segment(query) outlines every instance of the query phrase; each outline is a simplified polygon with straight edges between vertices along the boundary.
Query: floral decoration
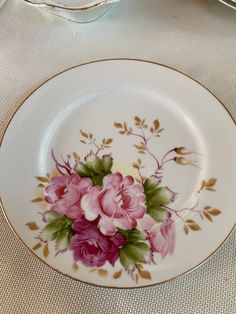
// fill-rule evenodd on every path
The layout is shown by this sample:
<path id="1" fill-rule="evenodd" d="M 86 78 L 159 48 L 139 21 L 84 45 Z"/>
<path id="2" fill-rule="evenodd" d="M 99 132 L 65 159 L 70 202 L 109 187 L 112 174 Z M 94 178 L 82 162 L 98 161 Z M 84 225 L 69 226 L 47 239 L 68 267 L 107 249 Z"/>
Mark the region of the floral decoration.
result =
<path id="1" fill-rule="evenodd" d="M 192 231 L 198 231 L 202 229 L 197 222 L 191 219 L 185 220 L 183 213 L 188 212 L 199 213 L 201 220 L 206 219 L 212 222 L 214 216 L 218 216 L 222 211 L 207 205 L 201 208 L 199 204 L 200 193 L 207 191 L 214 192 L 217 180 L 213 178 L 203 181 L 196 194 L 196 204 L 191 208 L 184 208 L 174 209 L 174 204 L 179 195 L 169 186 L 162 185 L 165 168 L 171 163 L 182 166 L 190 166 L 199 168 L 198 162 L 190 157 L 198 152 L 190 151 L 184 147 L 173 147 L 159 160 L 151 150 L 149 145 L 150 141 L 161 136 L 164 130 L 156 118 L 149 126 L 146 120 L 136 116 L 132 127 L 126 122 L 115 122 L 114 126 L 121 136 L 129 136 L 139 140 L 133 145 L 139 155 L 148 155 L 155 164 L 155 168 L 147 178 L 143 174 L 144 165 L 142 159 L 138 158 L 131 166 L 137 171 L 137 177 L 127 176 L 117 171 L 112 171 L 114 162 L 112 154 L 104 154 L 103 150 L 110 149 L 114 139 L 104 138 L 99 145 L 92 134 L 80 130 L 82 138 L 80 143 L 91 146 L 87 155 L 83 159 L 76 152 L 58 161 L 52 149 L 52 155 L 57 171 L 56 175 L 37 176 L 38 188 L 42 190 L 40 196 L 31 201 L 35 203 L 44 202 L 46 210 L 41 211 L 43 227 L 39 228 L 35 222 L 31 221 L 26 224 L 29 229 L 38 233 L 35 237 L 38 241 L 32 249 L 37 250 L 42 246 L 45 259 L 49 254 L 49 243 L 53 242 L 55 246 L 55 255 L 69 250 L 72 254 L 74 271 L 78 271 L 80 263 L 89 268 L 91 272 L 96 272 L 101 276 L 107 276 L 108 272 L 105 268 L 108 263 L 114 268 L 113 279 L 119 279 L 125 271 L 136 281 L 140 279 L 151 280 L 151 273 L 144 269 L 145 265 L 156 264 L 159 257 L 163 259 L 174 254 L 176 239 L 176 220 L 181 219 L 185 235 Z"/>

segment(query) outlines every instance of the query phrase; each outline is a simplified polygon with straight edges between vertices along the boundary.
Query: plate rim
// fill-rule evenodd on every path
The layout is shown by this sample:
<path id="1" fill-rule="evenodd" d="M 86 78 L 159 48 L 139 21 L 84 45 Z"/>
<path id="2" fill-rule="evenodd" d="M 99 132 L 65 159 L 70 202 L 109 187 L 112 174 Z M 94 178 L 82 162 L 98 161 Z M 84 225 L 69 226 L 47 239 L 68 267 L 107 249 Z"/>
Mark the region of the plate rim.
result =
<path id="1" fill-rule="evenodd" d="M 193 81 L 199 85 L 214 97 L 218 102 L 225 110 L 231 118 L 236 127 L 236 121 L 232 114 L 229 110 L 224 104 L 211 90 L 206 87 L 201 83 L 192 77 L 177 69 L 167 65 L 157 62 L 144 59 L 134 58 L 107 58 L 105 59 L 100 59 L 78 64 L 61 71 L 45 80 L 28 94 L 28 96 L 24 99 L 13 113 L 10 119 L 5 127 L 2 135 L 0 141 L 0 149 L 4 141 L 6 133 L 10 126 L 12 121 L 16 115 L 18 111 L 22 108 L 26 101 L 39 89 L 45 84 L 49 81 L 62 74 L 73 69 L 92 64 L 101 62 L 118 61 L 130 61 L 141 62 L 160 66 L 174 71 L 188 78 Z M 0 195 L 0 207 L 4 217 L 8 225 L 15 235 L 31 253 L 31 254 L 39 259 L 43 263 L 48 267 L 53 270 L 60 274 L 70 278 L 75 281 L 97 287 L 111 289 L 134 289 L 147 288 L 164 284 L 172 281 L 183 276 L 188 274 L 197 269 L 207 262 L 210 258 L 214 256 L 217 251 L 220 250 L 230 237 L 236 228 L 236 222 L 226 237 L 216 249 L 212 253 L 199 263 L 195 266 L 188 270 L 182 273 L 167 280 L 135 287 L 135 286 L 122 287 L 114 286 L 105 286 L 101 284 L 97 284 L 81 280 L 63 272 L 55 268 L 51 265 L 46 262 L 31 249 L 23 240 L 14 228 L 11 223 L 8 217 L 2 201 Z"/>

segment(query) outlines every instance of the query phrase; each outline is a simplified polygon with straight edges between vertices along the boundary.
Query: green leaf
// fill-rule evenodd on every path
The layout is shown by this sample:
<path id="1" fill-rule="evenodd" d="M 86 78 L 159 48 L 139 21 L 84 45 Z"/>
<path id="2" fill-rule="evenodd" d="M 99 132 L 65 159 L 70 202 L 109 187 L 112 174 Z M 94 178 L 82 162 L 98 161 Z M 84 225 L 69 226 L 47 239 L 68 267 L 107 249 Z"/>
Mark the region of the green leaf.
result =
<path id="1" fill-rule="evenodd" d="M 118 232 L 122 234 L 126 239 L 126 243 L 120 250 L 120 260 L 121 264 L 126 268 L 124 269 L 128 269 L 136 263 L 144 263 L 146 255 L 151 251 L 149 247 L 146 243 L 142 242 L 145 241 L 146 237 L 144 233 L 137 229 L 129 230 L 118 229 Z"/>
<path id="2" fill-rule="evenodd" d="M 47 213 L 47 217 L 50 217 L 48 222 L 42 231 L 40 235 L 43 241 L 51 241 L 55 240 L 60 242 L 67 235 L 68 237 L 68 234 L 73 232 L 71 227 L 73 222 L 74 221 L 65 216 L 61 216 L 56 213 L 50 211 L 50 212 Z"/>
<path id="3" fill-rule="evenodd" d="M 90 171 L 86 165 L 82 163 L 80 163 L 77 168 L 77 173 L 82 177 L 88 177 L 92 175 L 91 171 Z"/>
<path id="4" fill-rule="evenodd" d="M 167 218 L 168 214 L 168 213 L 164 208 L 160 207 L 152 207 L 148 212 L 149 215 L 157 222 L 162 222 Z"/>
<path id="5" fill-rule="evenodd" d="M 62 231 L 63 232 L 58 233 L 56 240 L 56 250 L 58 251 L 62 251 L 66 249 L 69 245 L 72 235 L 71 230 L 66 229 Z"/>
<path id="6" fill-rule="evenodd" d="M 139 230 L 135 229 L 131 230 L 125 230 L 118 228 L 118 232 L 122 234 L 126 239 L 127 242 L 134 242 L 141 241 L 145 240 L 145 234 Z"/>
<path id="7" fill-rule="evenodd" d="M 104 175 L 93 175 L 95 176 L 91 177 L 92 180 L 94 185 L 101 187 L 103 185 L 103 181 Z"/>
<path id="8" fill-rule="evenodd" d="M 47 214 L 47 221 L 50 222 L 51 222 L 59 218 L 60 216 L 61 218 L 61 215 L 53 211 L 48 211 Z"/>
<path id="9" fill-rule="evenodd" d="M 172 202 L 172 198 L 173 194 L 172 193 L 168 188 L 162 187 L 158 187 L 159 183 L 158 179 L 152 178 L 148 178 L 144 183 L 144 191 L 146 198 L 147 214 L 148 214 L 157 222 L 163 222 L 166 218 L 168 213 L 166 209 L 162 207 Z"/>
<path id="10" fill-rule="evenodd" d="M 102 171 L 102 162 L 100 158 L 94 155 L 91 155 L 86 158 L 86 165 L 85 165 L 87 169 L 88 169 L 92 172 L 99 173 Z"/>
<path id="11" fill-rule="evenodd" d="M 107 173 L 111 173 L 112 165 L 113 165 L 113 161 L 111 157 L 105 156 L 107 157 L 103 157 L 102 162 L 103 160 L 103 170 Z"/>
<path id="12" fill-rule="evenodd" d="M 156 190 L 159 183 L 159 181 L 155 178 L 151 177 L 153 178 L 150 178 L 146 180 L 145 179 L 144 186 L 144 190 L 146 195 L 150 194 L 152 191 Z"/>
<path id="13" fill-rule="evenodd" d="M 157 203 L 161 205 L 169 205 L 167 204 L 171 203 L 172 196 L 172 192 L 166 188 L 164 187 L 160 187 L 162 188 L 158 188 L 155 192 L 155 194 L 152 199 L 155 203 Z"/>
<path id="14" fill-rule="evenodd" d="M 128 242 L 127 244 L 120 249 L 120 261 L 126 270 L 128 269 L 136 263 L 144 263 L 145 261 L 145 257 L 148 253 L 150 250 L 149 246 L 146 244 L 141 242 L 131 243 Z"/>
<path id="15" fill-rule="evenodd" d="M 47 224 L 44 228 L 43 230 L 44 230 L 50 233 L 56 232 L 63 229 L 65 225 L 64 221 L 60 218 L 56 220 Z"/>
<path id="16" fill-rule="evenodd" d="M 111 169 L 113 164 L 113 159 L 109 156 L 104 156 L 100 159 L 99 157 L 94 155 L 91 155 L 86 158 L 85 163 L 80 163 L 77 168 L 77 172 L 80 177 L 88 177 L 92 180 L 94 185 L 101 187 L 103 182 L 103 178 L 108 174 L 111 173 Z"/>

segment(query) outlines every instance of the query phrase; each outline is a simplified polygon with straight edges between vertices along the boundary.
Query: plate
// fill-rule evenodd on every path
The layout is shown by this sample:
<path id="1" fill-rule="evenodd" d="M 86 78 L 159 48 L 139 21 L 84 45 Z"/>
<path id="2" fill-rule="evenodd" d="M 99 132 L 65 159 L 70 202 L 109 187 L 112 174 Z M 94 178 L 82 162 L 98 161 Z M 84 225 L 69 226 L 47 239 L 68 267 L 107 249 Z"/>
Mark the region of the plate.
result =
<path id="1" fill-rule="evenodd" d="M 123 288 L 135 288 L 166 282 L 192 270 L 209 258 L 221 245 L 233 230 L 236 220 L 234 187 L 236 182 L 236 141 L 235 124 L 231 116 L 216 97 L 194 80 L 166 66 L 140 60 L 115 59 L 94 62 L 70 69 L 48 80 L 30 95 L 15 114 L 7 128 L 1 145 L 0 166 L 1 179 L 0 184 L 2 206 L 7 220 L 23 243 L 41 260 L 52 268 L 74 279 L 101 286 Z"/>

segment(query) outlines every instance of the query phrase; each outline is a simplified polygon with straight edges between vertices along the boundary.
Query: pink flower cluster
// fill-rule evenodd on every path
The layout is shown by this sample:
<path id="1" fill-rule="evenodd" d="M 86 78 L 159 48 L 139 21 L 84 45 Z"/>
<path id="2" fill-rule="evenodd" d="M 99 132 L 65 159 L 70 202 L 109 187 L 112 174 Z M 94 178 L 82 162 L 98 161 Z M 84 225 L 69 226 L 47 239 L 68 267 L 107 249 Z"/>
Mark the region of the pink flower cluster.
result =
<path id="1" fill-rule="evenodd" d="M 84 215 L 84 211 L 81 207 L 81 200 L 84 195 L 92 188 L 92 182 L 90 178 L 80 178 L 77 174 L 73 173 L 73 174 L 54 177 L 51 181 L 50 185 L 47 186 L 45 190 L 45 199 L 48 203 L 52 204 L 51 210 L 68 217 L 72 219 L 80 219 Z"/>
<path id="2" fill-rule="evenodd" d="M 136 227 L 137 223 L 137 219 L 141 219 L 146 212 L 145 197 L 142 184 L 135 184 L 133 178 L 130 176 L 123 177 L 119 172 L 105 176 L 103 182 L 103 188 L 101 189 L 93 184 L 90 178 L 81 178 L 76 174 L 58 176 L 53 178 L 50 185 L 45 190 L 45 200 L 52 205 L 50 209 L 56 212 L 65 215 L 70 218 L 76 220 L 84 216 L 88 221 L 92 221 L 99 217 L 100 217 L 98 226 L 102 234 L 110 236 L 115 235 L 117 227 L 127 230 L 130 230 Z"/>
<path id="3" fill-rule="evenodd" d="M 75 221 L 73 225 L 73 229 L 76 233 L 71 242 L 69 247 L 73 250 L 74 258 L 75 260 L 79 260 L 83 262 L 83 264 L 89 267 L 99 267 L 104 265 L 107 260 L 113 267 L 114 264 L 119 257 L 119 248 L 125 244 L 125 238 L 121 234 L 117 234 L 112 237 L 107 237 L 103 235 L 99 232 L 97 219 L 93 221 L 88 221 L 83 217 L 82 219 Z"/>
<path id="4" fill-rule="evenodd" d="M 175 242 L 175 230 L 174 223 L 171 219 L 167 219 L 159 229 L 155 227 L 156 223 L 147 214 L 146 200 L 143 185 L 135 182 L 131 176 L 127 176 L 123 177 L 121 173 L 117 172 L 104 176 L 102 188 L 95 186 L 90 178 L 81 178 L 75 173 L 54 177 L 45 190 L 45 200 L 51 205 L 50 210 L 66 216 L 74 221 L 72 228 L 75 234 L 71 239 L 70 247 L 73 252 L 75 260 L 80 260 L 87 266 L 101 266 L 107 261 L 114 265 L 115 261 L 119 258 L 119 250 L 125 243 L 125 238 L 118 232 L 118 228 L 125 230 L 131 230 L 137 227 L 138 221 L 140 221 L 151 247 L 152 252 L 159 252 L 163 257 L 173 253 Z"/>
<path id="5" fill-rule="evenodd" d="M 175 241 L 176 235 L 175 228 L 175 224 L 173 220 L 169 218 L 160 226 L 158 226 L 154 220 L 149 216 L 145 215 L 141 223 L 142 225 L 142 229 L 146 231 L 151 248 L 153 252 L 157 252 L 161 254 L 162 258 L 163 258 L 168 254 L 173 254 L 175 246 Z"/>
<path id="6" fill-rule="evenodd" d="M 100 231 L 105 235 L 113 236 L 116 233 L 117 227 L 126 230 L 131 230 L 137 226 L 137 219 L 141 219 L 144 215 L 146 213 L 145 198 L 143 187 L 141 184 L 135 184 L 133 178 L 129 176 L 124 177 L 118 172 L 106 176 L 103 181 L 103 188 L 101 191 L 98 187 L 94 187 L 82 198 L 81 205 L 84 210 L 86 219 L 93 220 L 100 216 L 99 225 Z"/>

